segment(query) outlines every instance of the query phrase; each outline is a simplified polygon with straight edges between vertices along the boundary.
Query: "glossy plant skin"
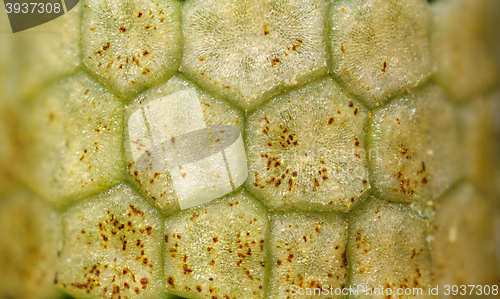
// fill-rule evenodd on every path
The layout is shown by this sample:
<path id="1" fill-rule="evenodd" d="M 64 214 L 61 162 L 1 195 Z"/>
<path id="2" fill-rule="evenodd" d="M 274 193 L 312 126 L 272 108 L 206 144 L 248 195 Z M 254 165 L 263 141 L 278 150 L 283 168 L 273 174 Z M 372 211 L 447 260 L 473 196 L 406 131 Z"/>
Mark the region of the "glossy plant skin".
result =
<path id="1" fill-rule="evenodd" d="M 334 291 L 361 285 L 371 288 L 422 289 L 421 298 L 432 298 L 428 289 L 439 286 L 439 297 L 446 298 L 445 285 L 498 285 L 500 174 L 500 39 L 497 35 L 500 6 L 495 0 L 268 0 L 264 1 L 244 0 L 84 0 L 65 16 L 24 32 L 6 35 L 7 15 L 0 15 L 0 290 L 1 298 L 295 298 L 297 291 L 332 290 L 326 294 L 306 294 L 305 298 L 348 298 Z M 212 151 L 203 157 L 202 141 L 182 145 L 184 135 L 208 132 Z M 220 151 L 214 144 L 228 137 L 213 128 L 230 128 L 239 133 Z M 353 298 L 388 297 L 358 293 Z M 176 146 L 185 152 L 169 155 Z"/>

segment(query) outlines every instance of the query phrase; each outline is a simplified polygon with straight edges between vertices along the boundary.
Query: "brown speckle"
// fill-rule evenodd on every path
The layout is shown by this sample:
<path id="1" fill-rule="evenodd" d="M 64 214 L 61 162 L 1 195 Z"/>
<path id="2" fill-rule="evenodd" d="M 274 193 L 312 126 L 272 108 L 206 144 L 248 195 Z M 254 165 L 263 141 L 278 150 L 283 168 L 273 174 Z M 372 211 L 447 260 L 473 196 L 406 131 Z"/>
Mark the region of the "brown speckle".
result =
<path id="1" fill-rule="evenodd" d="M 191 273 L 192 271 L 192 270 L 188 268 L 187 264 L 183 264 L 183 273 L 186 274 L 186 275 Z"/>
<path id="2" fill-rule="evenodd" d="M 341 256 L 343 258 L 343 262 L 346 267 L 348 266 L 346 255 L 345 251 Z"/>
<path id="3" fill-rule="evenodd" d="M 175 279 L 171 276 L 167 278 L 167 283 L 171 286 L 175 288 L 174 280 Z"/>
<path id="4" fill-rule="evenodd" d="M 281 63 L 280 59 L 276 57 L 277 58 L 274 58 L 271 62 L 273 68 L 276 64 L 280 63 L 281 65 Z"/>
<path id="5" fill-rule="evenodd" d="M 143 277 L 143 278 L 140 279 L 140 283 L 141 283 L 143 289 L 144 289 L 146 288 L 149 281 L 148 280 L 148 279 Z"/>
<path id="6" fill-rule="evenodd" d="M 130 205 L 129 206 L 136 215 L 139 214 L 143 216 L 145 214 L 137 208 L 134 207 L 136 206 Z"/>

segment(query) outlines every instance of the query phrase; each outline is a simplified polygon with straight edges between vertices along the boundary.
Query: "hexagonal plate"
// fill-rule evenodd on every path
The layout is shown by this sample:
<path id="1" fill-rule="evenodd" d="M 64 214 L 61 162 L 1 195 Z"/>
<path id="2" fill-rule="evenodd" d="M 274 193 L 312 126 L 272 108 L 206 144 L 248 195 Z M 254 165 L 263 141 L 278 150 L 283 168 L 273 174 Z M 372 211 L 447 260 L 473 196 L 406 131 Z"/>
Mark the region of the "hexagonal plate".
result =
<path id="1" fill-rule="evenodd" d="M 122 151 L 123 104 L 119 101 L 85 73 L 81 73 L 62 79 L 42 92 L 23 113 L 24 118 L 23 123 L 25 158 L 25 163 L 21 171 L 25 182 L 46 199 L 59 206 L 64 205 L 77 198 L 102 191 L 119 182 L 124 176 L 123 172 Z"/>
<path id="2" fill-rule="evenodd" d="M 341 0 L 335 2 L 330 9 L 329 17 L 331 65 L 331 69 L 334 75 L 348 91 L 362 98 L 365 103 L 371 107 L 379 106 L 389 97 L 412 86 L 416 85 L 431 73 L 431 62 L 429 40 L 429 34 L 431 14 L 426 0 Z"/>
<path id="3" fill-rule="evenodd" d="M 243 117 L 242 113 L 223 101 L 213 98 L 182 77 L 176 76 L 164 84 L 141 95 L 127 106 L 126 113 L 125 140 L 126 161 L 130 180 L 140 189 L 144 191 L 167 214 L 212 200 L 230 192 L 242 184 L 248 175 L 241 132 L 243 128 Z M 218 141 L 223 144 L 218 147 Z"/>
<path id="4" fill-rule="evenodd" d="M 53 282 L 59 240 L 58 213 L 47 205 L 41 202 L 40 198 L 25 189 L 17 189 L 12 192 L 3 195 L 0 201 L 0 270 L 0 295 L 6 295 L 10 298 L 55 298 L 57 294 Z"/>
<path id="5" fill-rule="evenodd" d="M 459 122 L 461 126 L 461 147 L 464 153 L 464 174 L 483 192 L 492 197 L 500 196 L 500 154 L 500 116 L 500 90 L 497 90 L 486 96 L 480 96 L 476 97 L 469 102 L 459 107 Z"/>
<path id="6" fill-rule="evenodd" d="M 61 223 L 64 237 L 58 261 L 55 282 L 68 293 L 79 298 L 94 298 L 102 296 L 108 298 L 160 298 L 163 292 L 162 269 L 163 263 L 160 258 L 163 239 L 163 224 L 161 215 L 135 192 L 126 185 L 122 184 L 83 203 L 72 207 L 61 215 Z"/>
<path id="7" fill-rule="evenodd" d="M 19 37 L 20 67 L 20 86 L 19 90 L 26 96 L 30 96 L 34 95 L 48 83 L 67 75 L 74 73 L 81 64 L 81 37 L 80 33 L 81 21 L 81 4 L 78 4 L 75 8 L 66 14 L 56 19 L 41 25 L 15 34 Z"/>
<path id="8" fill-rule="evenodd" d="M 264 248 L 264 237 L 267 225 L 267 213 L 264 207 L 250 197 L 244 190 L 204 205 L 181 212 L 167 219 L 165 230 L 165 275 L 167 290 L 183 297 L 198 298 L 214 297 L 221 298 L 262 298 L 263 293 L 265 257 Z"/>
<path id="9" fill-rule="evenodd" d="M 493 7 L 499 4 L 494 0 L 442 0 L 432 4 L 434 15 L 435 30 L 432 39 L 434 59 L 436 61 L 437 69 L 436 77 L 440 83 L 444 85 L 454 100 L 461 101 L 470 99 L 470 97 L 496 84 L 498 77 L 498 69 L 492 48 L 492 36 L 497 39 L 497 26 L 493 25 L 490 13 Z"/>
<path id="10" fill-rule="evenodd" d="M 364 107 L 344 93 L 332 79 L 326 78 L 275 98 L 256 112 L 248 116 L 246 132 L 247 158 L 249 166 L 249 178 L 246 183 L 247 189 L 256 194 L 269 207 L 275 209 L 297 208 L 303 210 L 330 210 L 348 211 L 353 203 L 364 197 L 370 187 L 364 145 L 364 133 L 368 112 Z"/>
<path id="11" fill-rule="evenodd" d="M 454 109 L 444 96 L 443 92 L 439 87 L 430 85 L 396 99 L 383 108 L 376 111 L 370 120 L 367 140 L 370 166 L 371 166 L 375 193 L 381 198 L 394 201 L 426 203 L 435 199 L 441 194 L 460 176 L 459 145 L 458 126 Z"/>
<path id="12" fill-rule="evenodd" d="M 442 198 L 436 212 L 436 218 L 433 224 L 434 233 L 432 247 L 435 277 L 438 286 L 451 285 L 495 285 L 498 281 L 498 275 L 494 261 L 495 257 L 495 221 L 498 217 L 495 213 L 495 208 L 477 192 L 471 184 L 463 184 Z M 445 291 L 444 287 L 440 290 L 441 295 Z M 467 294 L 472 290 L 468 287 Z"/>
<path id="13" fill-rule="evenodd" d="M 335 297 L 335 289 L 339 289 L 346 285 L 347 269 L 346 253 L 347 239 L 347 221 L 344 216 L 332 214 L 280 214 L 272 214 L 270 227 L 271 235 L 269 249 L 271 253 L 269 259 L 271 263 L 270 278 L 268 296 L 272 298 L 294 298 L 294 292 L 299 292 L 299 288 L 306 289 L 319 289 L 324 296 L 316 296 L 317 298 L 330 298 Z"/>
<path id="14" fill-rule="evenodd" d="M 393 293 L 391 297 L 397 297 L 398 290 L 410 289 L 413 294 L 422 294 L 421 298 L 432 298 L 429 294 L 429 287 L 431 283 L 431 259 L 426 239 L 427 233 L 427 224 L 412 212 L 408 207 L 401 204 L 392 204 L 370 197 L 364 205 L 352 211 L 349 222 L 349 234 L 347 254 L 349 269 L 348 278 L 353 289 L 363 286 L 367 292 L 361 290 L 354 298 L 387 298 L 385 291 L 389 287 Z M 379 295 L 384 287 L 384 295 Z"/>
<path id="15" fill-rule="evenodd" d="M 276 92 L 301 83 L 314 76 L 325 73 L 326 69 L 326 58 L 323 21 L 327 2 L 315 0 L 268 0 L 264 1 L 250 0 L 223 0 L 197 1 L 191 0 L 186 3 L 184 9 L 184 23 L 183 27 L 185 39 L 183 60 L 181 70 L 207 88 L 229 99 L 245 109 L 254 108 Z"/>
<path id="16" fill-rule="evenodd" d="M 128 99 L 143 89 L 158 84 L 163 79 L 171 75 L 178 67 L 180 56 L 180 36 L 179 5 L 177 1 L 169 0 L 142 1 L 136 0 L 118 1 L 114 0 L 84 0 L 82 30 L 83 60 L 86 66 L 93 72 L 109 87 L 115 90 L 123 97 Z"/>

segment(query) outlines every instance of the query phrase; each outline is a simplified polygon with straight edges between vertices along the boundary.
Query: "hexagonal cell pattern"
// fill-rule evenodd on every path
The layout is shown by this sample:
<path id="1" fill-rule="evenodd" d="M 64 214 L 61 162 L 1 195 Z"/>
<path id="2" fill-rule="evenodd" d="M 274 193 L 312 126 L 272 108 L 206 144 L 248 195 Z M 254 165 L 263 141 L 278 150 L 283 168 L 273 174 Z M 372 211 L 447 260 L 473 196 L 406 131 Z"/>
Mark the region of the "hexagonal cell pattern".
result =
<path id="1" fill-rule="evenodd" d="M 500 155 L 500 121 L 500 90 L 498 90 L 488 95 L 476 97 L 466 104 L 460 107 L 459 114 L 459 120 L 461 127 L 461 147 L 464 153 L 464 161 L 465 167 L 464 172 L 471 181 L 483 192 L 491 196 L 500 196 Z"/>
<path id="2" fill-rule="evenodd" d="M 451 285 L 494 285 L 498 280 L 495 262 L 495 246 L 494 242 L 495 230 L 495 208 L 477 192 L 471 184 L 465 183 L 446 195 L 440 202 L 437 209 L 433 229 L 434 233 L 432 247 L 435 277 L 438 286 Z M 441 293 L 445 290 L 440 288 Z M 471 291 L 469 287 L 467 294 Z"/>
<path id="3" fill-rule="evenodd" d="M 420 89 L 394 100 L 385 107 L 376 111 L 370 120 L 369 133 L 367 139 L 369 159 L 373 173 L 374 190 L 381 198 L 394 201 L 426 203 L 435 199 L 447 189 L 460 175 L 458 126 L 454 110 L 451 104 L 447 102 L 441 89 L 432 85 Z"/>
<path id="4" fill-rule="evenodd" d="M 412 295 L 423 294 L 418 298 L 432 298 L 429 294 L 429 287 L 431 283 L 431 261 L 426 239 L 427 233 L 427 224 L 410 210 L 407 206 L 400 204 L 391 204 L 371 196 L 364 205 L 352 211 L 349 222 L 349 234 L 347 254 L 348 260 L 350 285 L 355 289 L 360 285 L 365 287 L 353 298 L 387 298 L 385 290 L 389 288 L 394 292 L 392 296 L 396 297 L 398 289 L 411 289 Z M 383 286 L 384 294 L 380 293 Z"/>
<path id="5" fill-rule="evenodd" d="M 432 38 L 434 59 L 437 65 L 437 78 L 447 89 L 453 95 L 453 99 L 461 101 L 467 100 L 472 96 L 493 86 L 498 78 L 498 71 L 492 51 L 491 31 L 497 31 L 489 12 L 493 6 L 497 5 L 495 0 L 444 0 L 433 3 L 435 30 Z"/>
<path id="6" fill-rule="evenodd" d="M 204 205 L 181 212 L 167 219 L 165 230 L 165 278 L 168 292 L 191 298 L 262 298 L 263 294 L 265 263 L 264 240 L 267 224 L 267 213 L 264 207 L 251 197 L 244 191 L 240 191 Z"/>
<path id="7" fill-rule="evenodd" d="M 248 175 L 241 132 L 243 131 L 243 114 L 225 102 L 214 98 L 180 76 L 175 76 L 165 84 L 142 94 L 126 107 L 125 141 L 126 162 L 130 180 L 150 197 L 167 214 L 212 200 L 232 191 L 243 183 Z M 219 132 L 225 130 L 238 134 L 229 136 Z M 232 137 L 238 138 L 235 140 L 228 140 Z M 217 146 L 220 141 L 224 146 Z"/>
<path id="8" fill-rule="evenodd" d="M 347 211 L 353 203 L 364 197 L 370 186 L 368 179 L 368 169 L 364 147 L 364 133 L 368 112 L 363 106 L 344 93 L 332 79 L 326 78 L 275 98 L 259 110 L 248 116 L 246 132 L 247 156 L 249 167 L 249 178 L 246 183 L 246 187 L 262 199 L 267 206 L 274 209 L 298 208 L 304 210 L 332 210 Z"/>
<path id="9" fill-rule="evenodd" d="M 162 271 L 163 264 L 160 258 L 163 239 L 163 225 L 161 215 L 134 191 L 122 184 L 83 203 L 72 207 L 61 215 L 63 241 L 54 282 L 66 292 L 79 298 L 160 298 L 163 290 Z"/>
<path id="10" fill-rule="evenodd" d="M 136 0 L 118 1 L 114 0 L 84 0 L 82 30 L 83 60 L 86 66 L 93 72 L 109 87 L 115 90 L 123 97 L 128 99 L 147 87 L 154 86 L 173 73 L 178 67 L 180 56 L 180 36 L 179 5 L 177 1 L 171 0 L 142 1 Z"/>
<path id="11" fill-rule="evenodd" d="M 73 76 L 62 79 L 45 90 L 34 100 L 24 113 L 23 128 L 24 135 L 25 163 L 21 170 L 23 178 L 26 183 L 48 200 L 57 205 L 66 205 L 69 201 L 79 197 L 102 191 L 117 183 L 123 178 L 122 151 L 123 104 L 83 72 Z"/>
<path id="12" fill-rule="evenodd" d="M 431 14 L 426 0 L 403 0 L 399 1 L 385 0 L 341 0 L 334 3 L 331 8 L 329 15 L 331 70 L 336 78 L 346 87 L 348 91 L 362 98 L 365 103 L 371 107 L 379 106 L 389 97 L 410 87 L 416 85 L 431 73 L 431 58 L 429 40 L 429 29 L 431 22 Z"/>
<path id="13" fill-rule="evenodd" d="M 269 298 L 294 298 L 294 291 L 298 292 L 298 288 L 311 288 L 319 291 L 303 298 L 330 298 L 335 297 L 334 289 L 340 289 L 346 284 L 347 270 L 346 252 L 348 223 L 344 216 L 329 214 L 302 214 L 292 213 L 290 214 L 272 214 L 270 228 L 271 233 L 269 249 L 271 253 L 269 259 L 271 264 L 269 288 L 268 294 Z M 328 295 L 324 294 L 326 286 Z"/>
<path id="14" fill-rule="evenodd" d="M 237 0 L 211 0 L 199 1 L 189 0 L 185 5 L 183 12 L 183 27 L 185 39 L 183 60 L 181 70 L 207 88 L 229 99 L 245 109 L 254 108 L 273 94 L 288 87 L 301 83 L 312 77 L 326 72 L 326 57 L 324 27 L 323 23 L 327 2 L 315 0 L 268 0 L 264 1 L 250 0 L 241 1 Z"/>
<path id="15" fill-rule="evenodd" d="M 53 274 L 55 270 L 55 264 L 57 257 L 57 248 L 59 240 L 58 213 L 40 201 L 38 197 L 27 190 L 21 188 L 2 196 L 0 203 L 0 255 L 0 298 L 4 294 L 8 298 L 53 298 L 57 297 L 56 289 L 53 284 Z"/>
<path id="16" fill-rule="evenodd" d="M 50 82 L 75 72 L 77 68 L 81 65 L 81 46 L 80 42 L 81 12 L 81 6 L 79 3 L 74 9 L 54 20 L 22 32 L 16 33 L 19 37 L 20 65 L 21 69 L 20 76 L 20 90 L 26 96 L 31 96 L 39 92 L 42 87 Z"/>

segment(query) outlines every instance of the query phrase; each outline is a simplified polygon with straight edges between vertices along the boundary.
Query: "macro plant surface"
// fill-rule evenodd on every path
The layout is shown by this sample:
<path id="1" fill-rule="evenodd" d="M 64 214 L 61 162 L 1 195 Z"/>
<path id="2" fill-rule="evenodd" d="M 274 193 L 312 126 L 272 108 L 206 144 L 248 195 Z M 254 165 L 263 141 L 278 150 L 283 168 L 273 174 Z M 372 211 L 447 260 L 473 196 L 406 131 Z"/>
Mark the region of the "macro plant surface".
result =
<path id="1" fill-rule="evenodd" d="M 0 298 L 52 298 L 70 296 L 77 298 L 391 298 L 425 297 L 449 297 L 445 285 L 478 285 L 493 297 L 499 281 L 495 242 L 500 196 L 500 136 L 499 41 L 495 34 L 500 8 L 496 0 L 183 0 L 86 0 L 60 18 L 24 32 L 6 35 L 7 15 L 0 15 L 0 115 Z M 341 291 L 363 286 L 365 290 L 347 295 Z"/>

